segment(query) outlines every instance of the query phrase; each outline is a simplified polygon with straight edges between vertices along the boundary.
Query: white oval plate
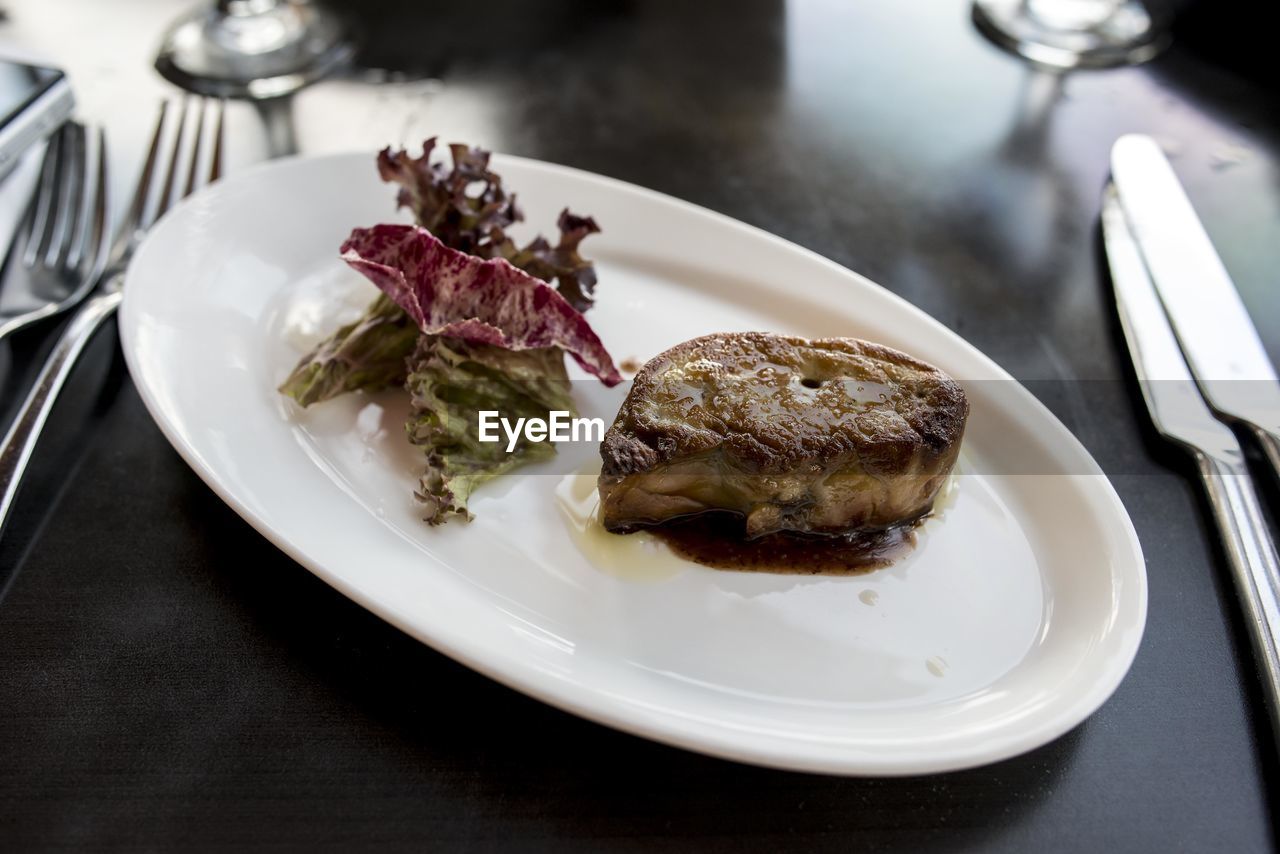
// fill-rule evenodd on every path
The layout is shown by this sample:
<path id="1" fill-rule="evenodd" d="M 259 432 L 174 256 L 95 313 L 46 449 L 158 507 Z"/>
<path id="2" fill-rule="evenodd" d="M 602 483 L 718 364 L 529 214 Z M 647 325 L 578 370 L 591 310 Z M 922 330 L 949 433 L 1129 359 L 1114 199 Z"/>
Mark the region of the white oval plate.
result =
<path id="1" fill-rule="evenodd" d="M 958 488 L 945 511 L 922 527 L 918 548 L 891 568 L 855 578 L 722 572 L 686 564 L 645 578 L 619 574 L 589 561 L 556 505 L 565 467 L 550 463 L 486 486 L 473 498 L 474 523 L 428 528 L 409 497 L 419 472 L 401 431 L 405 406 L 396 394 L 352 395 L 300 412 L 274 391 L 300 354 L 342 315 L 355 315 L 374 291 L 337 259 L 337 248 L 353 226 L 396 220 L 393 188 L 378 181 L 370 154 L 275 162 L 234 175 L 178 207 L 152 231 L 129 270 L 121 321 L 125 355 L 146 405 L 178 452 L 223 499 L 276 545 L 346 595 L 432 647 L 520 691 L 609 726 L 693 750 L 768 766 L 841 774 L 915 774 L 977 765 L 1020 753 L 1060 735 L 1092 713 L 1118 685 L 1137 651 L 1146 615 L 1146 583 L 1140 548 L 1121 502 L 1088 454 L 1056 419 L 989 359 L 917 309 L 858 275 L 767 233 L 652 191 L 564 167 L 498 156 L 495 165 L 524 204 L 530 226 L 550 230 L 562 205 L 594 215 L 605 230 L 586 244 L 602 282 L 591 321 L 616 358 L 647 358 L 680 341 L 717 330 L 756 329 L 816 336 L 854 336 L 884 342 L 940 366 L 967 385 L 972 407 Z M 618 398 L 595 394 L 576 387 L 583 414 L 612 418 Z"/>

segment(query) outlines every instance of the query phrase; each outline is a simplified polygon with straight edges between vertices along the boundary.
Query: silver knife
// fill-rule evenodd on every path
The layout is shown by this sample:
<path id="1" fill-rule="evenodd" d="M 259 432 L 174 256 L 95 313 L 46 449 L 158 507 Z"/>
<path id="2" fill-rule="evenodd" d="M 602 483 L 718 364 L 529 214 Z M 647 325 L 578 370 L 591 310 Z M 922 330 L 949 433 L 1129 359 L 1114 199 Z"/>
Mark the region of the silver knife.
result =
<path id="1" fill-rule="evenodd" d="M 1216 411 L 1251 428 L 1276 472 L 1280 478 L 1280 383 L 1244 304 L 1167 159 L 1155 141 L 1141 134 L 1121 137 L 1112 148 L 1112 175 L 1127 221 L 1201 391 Z"/>
<path id="2" fill-rule="evenodd" d="M 1121 322 L 1143 395 L 1156 428 L 1166 438 L 1183 447 L 1194 457 L 1218 526 L 1247 623 L 1264 686 L 1273 733 L 1280 739 L 1280 558 L 1264 521 L 1240 445 L 1233 432 L 1215 417 L 1199 393 L 1156 292 L 1143 257 L 1114 187 L 1108 187 L 1104 197 L 1102 216 L 1103 237 Z"/>

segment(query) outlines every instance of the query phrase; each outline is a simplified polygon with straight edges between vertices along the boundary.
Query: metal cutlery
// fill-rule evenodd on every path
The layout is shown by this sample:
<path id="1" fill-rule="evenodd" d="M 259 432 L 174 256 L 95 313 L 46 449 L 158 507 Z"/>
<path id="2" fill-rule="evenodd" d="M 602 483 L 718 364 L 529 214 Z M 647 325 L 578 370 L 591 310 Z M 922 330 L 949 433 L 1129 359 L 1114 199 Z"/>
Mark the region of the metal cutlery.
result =
<path id="1" fill-rule="evenodd" d="M 1200 393 L 1179 343 L 1158 294 L 1151 274 L 1157 269 L 1168 270 L 1167 255 L 1149 272 L 1155 248 L 1144 253 L 1127 212 L 1132 196 L 1143 191 L 1129 182 L 1128 196 L 1121 197 L 1115 185 L 1106 188 L 1102 214 L 1103 237 L 1121 322 L 1143 395 L 1154 424 L 1162 436 L 1186 450 L 1194 459 L 1222 538 L 1232 576 L 1244 613 L 1265 690 L 1273 731 L 1280 736 L 1280 560 L 1264 519 L 1236 434 L 1215 416 Z M 1149 199 L 1131 202 L 1140 210 L 1148 210 Z"/>
<path id="2" fill-rule="evenodd" d="M 1217 412 L 1250 428 L 1280 478 L 1280 383 L 1255 328 L 1229 276 L 1163 152 L 1155 141 L 1143 135 L 1126 135 L 1115 143 L 1112 153 L 1112 175 L 1125 216 L 1180 343 L 1181 348 L 1204 397 Z"/>
<path id="3" fill-rule="evenodd" d="M 49 149 L 49 141 L 45 140 L 23 154 L 7 175 L 0 179 L 0 282 L 3 276 L 3 261 L 8 258 L 10 249 L 19 238 L 20 231 L 25 232 L 27 219 L 42 170 L 44 158 Z"/>
<path id="4" fill-rule="evenodd" d="M 115 313 L 122 300 L 125 270 L 143 236 L 172 203 L 187 196 L 203 183 L 215 181 L 222 173 L 224 102 L 197 98 L 192 108 L 185 100 L 181 105 L 166 164 L 159 163 L 169 104 L 162 103 L 131 205 L 113 241 L 95 288 L 65 327 L 0 446 L 0 534 L 16 496 L 24 472 L 50 412 L 79 355 L 100 325 Z M 212 114 L 213 128 L 208 156 L 202 156 L 207 114 Z M 189 114 L 194 115 L 195 127 L 188 140 L 186 130 Z M 156 171 L 164 172 L 157 191 Z M 186 170 L 180 189 L 177 184 L 181 170 Z"/>
<path id="5" fill-rule="evenodd" d="M 80 302 L 94 286 L 105 260 L 107 203 L 105 142 L 101 129 L 94 133 L 70 121 L 50 140 L 44 156 L 34 195 L 6 260 L 0 285 L 0 339 L 22 328 L 63 311 Z"/>

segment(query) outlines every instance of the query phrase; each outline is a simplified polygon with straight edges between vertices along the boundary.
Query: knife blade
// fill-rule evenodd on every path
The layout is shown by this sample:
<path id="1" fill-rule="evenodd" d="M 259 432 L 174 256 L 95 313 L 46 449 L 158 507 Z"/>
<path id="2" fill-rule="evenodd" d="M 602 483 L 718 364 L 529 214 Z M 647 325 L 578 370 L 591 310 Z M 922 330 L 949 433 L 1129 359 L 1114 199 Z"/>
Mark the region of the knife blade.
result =
<path id="1" fill-rule="evenodd" d="M 1233 432 L 1214 416 L 1197 389 L 1164 310 L 1114 187 L 1108 187 L 1103 200 L 1102 226 L 1105 249 L 1121 323 L 1142 393 L 1158 432 L 1186 449 L 1194 458 L 1221 536 L 1263 683 L 1273 733 L 1280 740 L 1280 559 L 1263 517 L 1241 447 Z"/>
<path id="2" fill-rule="evenodd" d="M 1112 148 L 1112 178 L 1131 233 L 1203 395 L 1218 413 L 1251 427 L 1280 478 L 1280 382 L 1240 296 L 1166 157 L 1152 138 L 1135 134 L 1121 137 Z"/>

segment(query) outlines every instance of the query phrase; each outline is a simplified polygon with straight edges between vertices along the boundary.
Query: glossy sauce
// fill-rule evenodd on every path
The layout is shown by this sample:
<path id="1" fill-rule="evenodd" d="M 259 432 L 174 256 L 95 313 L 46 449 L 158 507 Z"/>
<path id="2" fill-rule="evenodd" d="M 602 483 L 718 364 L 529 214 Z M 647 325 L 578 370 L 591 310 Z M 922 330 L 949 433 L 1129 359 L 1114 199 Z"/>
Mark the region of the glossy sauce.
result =
<path id="1" fill-rule="evenodd" d="M 706 566 L 721 569 L 814 575 L 859 575 L 889 565 L 910 551 L 916 543 L 915 531 L 918 522 L 874 532 L 857 532 L 836 536 L 818 536 L 787 533 L 776 533 L 749 540 L 742 538 L 742 518 L 729 513 L 707 513 L 696 517 L 648 529 L 651 534 L 665 542 L 677 555 Z"/>
<path id="2" fill-rule="evenodd" d="M 916 528 L 931 518 L 938 524 L 957 497 L 958 476 L 966 465 L 963 456 L 935 497 L 932 512 L 913 523 L 885 531 L 836 537 L 817 537 L 794 534 L 777 534 L 750 541 L 742 540 L 740 518 L 728 513 L 706 514 L 673 524 L 640 529 L 630 534 L 611 534 L 599 523 L 598 462 L 565 477 L 556 490 L 557 504 L 579 549 L 599 570 L 633 581 L 660 581 L 679 575 L 691 562 L 719 569 L 809 575 L 860 575 L 887 566 L 909 553 L 916 543 Z M 879 595 L 869 590 L 863 604 L 875 605 Z"/>

